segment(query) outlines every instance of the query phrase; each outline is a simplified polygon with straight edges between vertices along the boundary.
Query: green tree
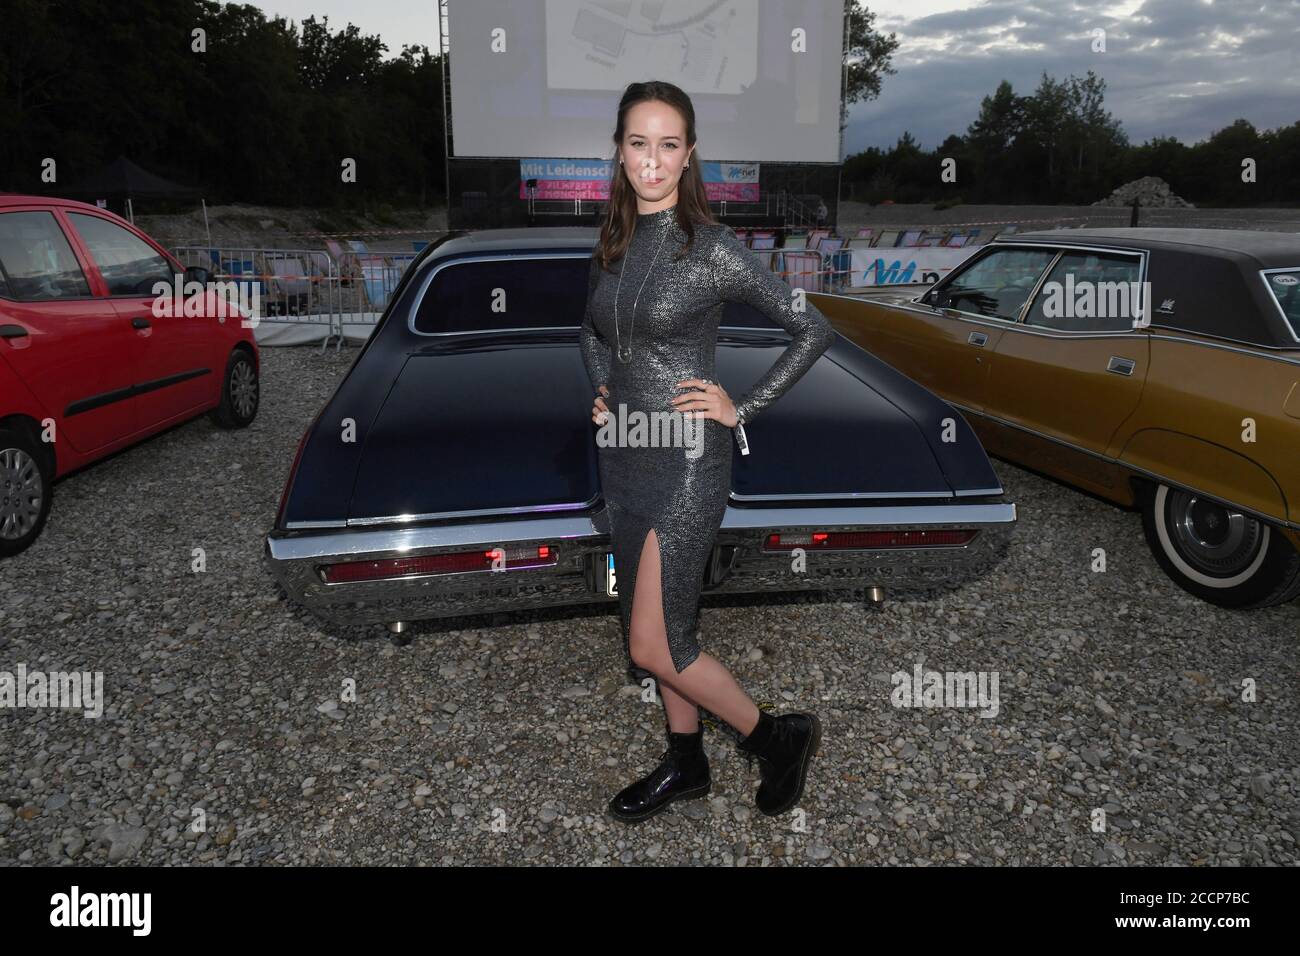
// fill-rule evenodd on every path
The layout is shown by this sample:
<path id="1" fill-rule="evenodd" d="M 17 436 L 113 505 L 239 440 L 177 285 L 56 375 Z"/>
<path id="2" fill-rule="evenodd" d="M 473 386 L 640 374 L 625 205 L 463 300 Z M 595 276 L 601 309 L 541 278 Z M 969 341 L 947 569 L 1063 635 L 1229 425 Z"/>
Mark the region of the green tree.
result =
<path id="1" fill-rule="evenodd" d="M 844 0 L 844 18 L 847 26 L 844 53 L 844 82 L 840 112 L 840 128 L 842 132 L 847 123 L 849 108 L 853 103 L 870 101 L 880 95 L 884 75 L 897 73 L 890 65 L 890 60 L 900 44 L 893 32 L 885 36 L 874 29 L 876 15 L 856 0 Z"/>

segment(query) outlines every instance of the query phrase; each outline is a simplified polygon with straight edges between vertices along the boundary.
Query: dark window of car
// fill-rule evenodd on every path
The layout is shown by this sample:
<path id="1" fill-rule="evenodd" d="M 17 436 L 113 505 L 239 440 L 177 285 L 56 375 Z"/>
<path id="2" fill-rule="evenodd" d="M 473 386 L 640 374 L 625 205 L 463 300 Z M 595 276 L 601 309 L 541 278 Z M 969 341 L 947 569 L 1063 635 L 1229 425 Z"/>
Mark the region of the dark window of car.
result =
<path id="1" fill-rule="evenodd" d="M 1300 340 L 1300 268 L 1265 273 L 1265 277 L 1268 288 L 1290 325 L 1293 334 Z"/>
<path id="2" fill-rule="evenodd" d="M 152 296 L 155 283 L 162 282 L 172 286 L 174 280 L 174 270 L 167 260 L 141 239 L 117 224 L 97 216 L 73 213 L 68 216 L 80 234 L 96 263 L 112 295 Z"/>
<path id="3" fill-rule="evenodd" d="M 590 259 L 585 257 L 526 258 L 453 263 L 440 269 L 419 305 L 414 327 L 420 333 L 460 332 L 512 328 L 576 327 L 581 325 L 585 310 Z M 747 304 L 727 302 L 720 325 L 780 329 L 779 325 Z"/>
<path id="4" fill-rule="evenodd" d="M 922 301 L 940 308 L 949 308 L 986 316 L 1015 320 L 1045 268 L 1056 254 L 1052 249 L 994 249 L 978 261 L 929 291 L 922 297 Z"/>
<path id="5" fill-rule="evenodd" d="M 1140 258 L 1136 256 L 1079 250 L 1065 252 L 1049 273 L 1026 316 L 1025 324 L 1064 331 L 1123 331 L 1134 327 L 1134 323 L 1143 317 L 1142 290 L 1140 286 Z"/>
<path id="6" fill-rule="evenodd" d="M 34 301 L 91 296 L 89 286 L 68 241 L 53 214 L 46 211 L 0 213 L 0 294 L 19 300 Z"/>
<path id="7" fill-rule="evenodd" d="M 445 266 L 437 273 L 419 305 L 415 321 L 415 330 L 424 333 L 487 331 L 492 329 L 579 326 L 582 322 L 586 302 L 589 259 L 584 257 L 567 258 L 511 259 L 455 263 Z"/>
<path id="8" fill-rule="evenodd" d="M 775 329 L 784 331 L 782 326 L 754 307 L 742 302 L 725 301 L 723 313 L 719 321 L 719 326 L 724 327 L 728 326 L 746 328 Z"/>

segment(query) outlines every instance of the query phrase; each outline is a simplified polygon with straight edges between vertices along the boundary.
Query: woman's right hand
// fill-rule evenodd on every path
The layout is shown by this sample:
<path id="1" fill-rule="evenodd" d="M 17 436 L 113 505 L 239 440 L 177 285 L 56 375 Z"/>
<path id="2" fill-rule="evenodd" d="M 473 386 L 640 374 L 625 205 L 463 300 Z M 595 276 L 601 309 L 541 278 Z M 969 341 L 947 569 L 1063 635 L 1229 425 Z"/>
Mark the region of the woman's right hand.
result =
<path id="1" fill-rule="evenodd" d="M 599 425 L 603 425 L 605 420 L 603 416 L 609 411 L 603 399 L 599 394 L 594 401 L 592 413 L 592 419 L 595 424 Z M 606 386 L 603 384 L 599 386 L 599 390 L 603 396 L 608 397 L 610 393 Z"/>

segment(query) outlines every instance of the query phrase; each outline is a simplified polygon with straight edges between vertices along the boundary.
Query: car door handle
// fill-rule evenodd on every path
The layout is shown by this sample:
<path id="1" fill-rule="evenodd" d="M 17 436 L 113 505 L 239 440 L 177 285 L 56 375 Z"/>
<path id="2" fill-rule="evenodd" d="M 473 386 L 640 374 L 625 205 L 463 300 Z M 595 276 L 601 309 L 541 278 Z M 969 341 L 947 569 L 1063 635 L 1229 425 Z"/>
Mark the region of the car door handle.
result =
<path id="1" fill-rule="evenodd" d="M 1135 360 L 1117 356 L 1111 356 L 1108 361 L 1107 370 L 1122 375 L 1131 375 L 1135 367 Z"/>
<path id="2" fill-rule="evenodd" d="M 987 341 L 987 334 L 979 331 L 972 331 L 968 337 L 968 343 L 978 347 L 986 346 Z"/>
<path id="3" fill-rule="evenodd" d="M 151 328 L 151 323 L 147 317 L 135 317 L 130 321 L 134 329 L 142 329 Z"/>
<path id="4" fill-rule="evenodd" d="M 25 327 L 14 324 L 6 324 L 0 327 L 0 337 L 5 339 L 25 337 L 29 335 L 28 331 Z"/>

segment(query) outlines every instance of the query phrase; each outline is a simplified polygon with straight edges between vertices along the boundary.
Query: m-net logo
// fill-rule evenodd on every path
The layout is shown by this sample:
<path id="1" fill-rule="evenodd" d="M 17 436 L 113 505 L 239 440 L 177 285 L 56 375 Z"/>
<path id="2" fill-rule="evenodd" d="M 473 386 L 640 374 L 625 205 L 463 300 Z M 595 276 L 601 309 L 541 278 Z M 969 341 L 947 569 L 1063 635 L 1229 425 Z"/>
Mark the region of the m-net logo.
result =
<path id="1" fill-rule="evenodd" d="M 875 284 L 882 285 L 908 283 L 912 282 L 916 266 L 915 260 L 910 260 L 904 268 L 902 260 L 895 260 L 891 265 L 887 265 L 885 259 L 878 257 L 867 269 L 865 275 L 866 280 L 870 283 L 872 271 L 876 273 Z"/>

